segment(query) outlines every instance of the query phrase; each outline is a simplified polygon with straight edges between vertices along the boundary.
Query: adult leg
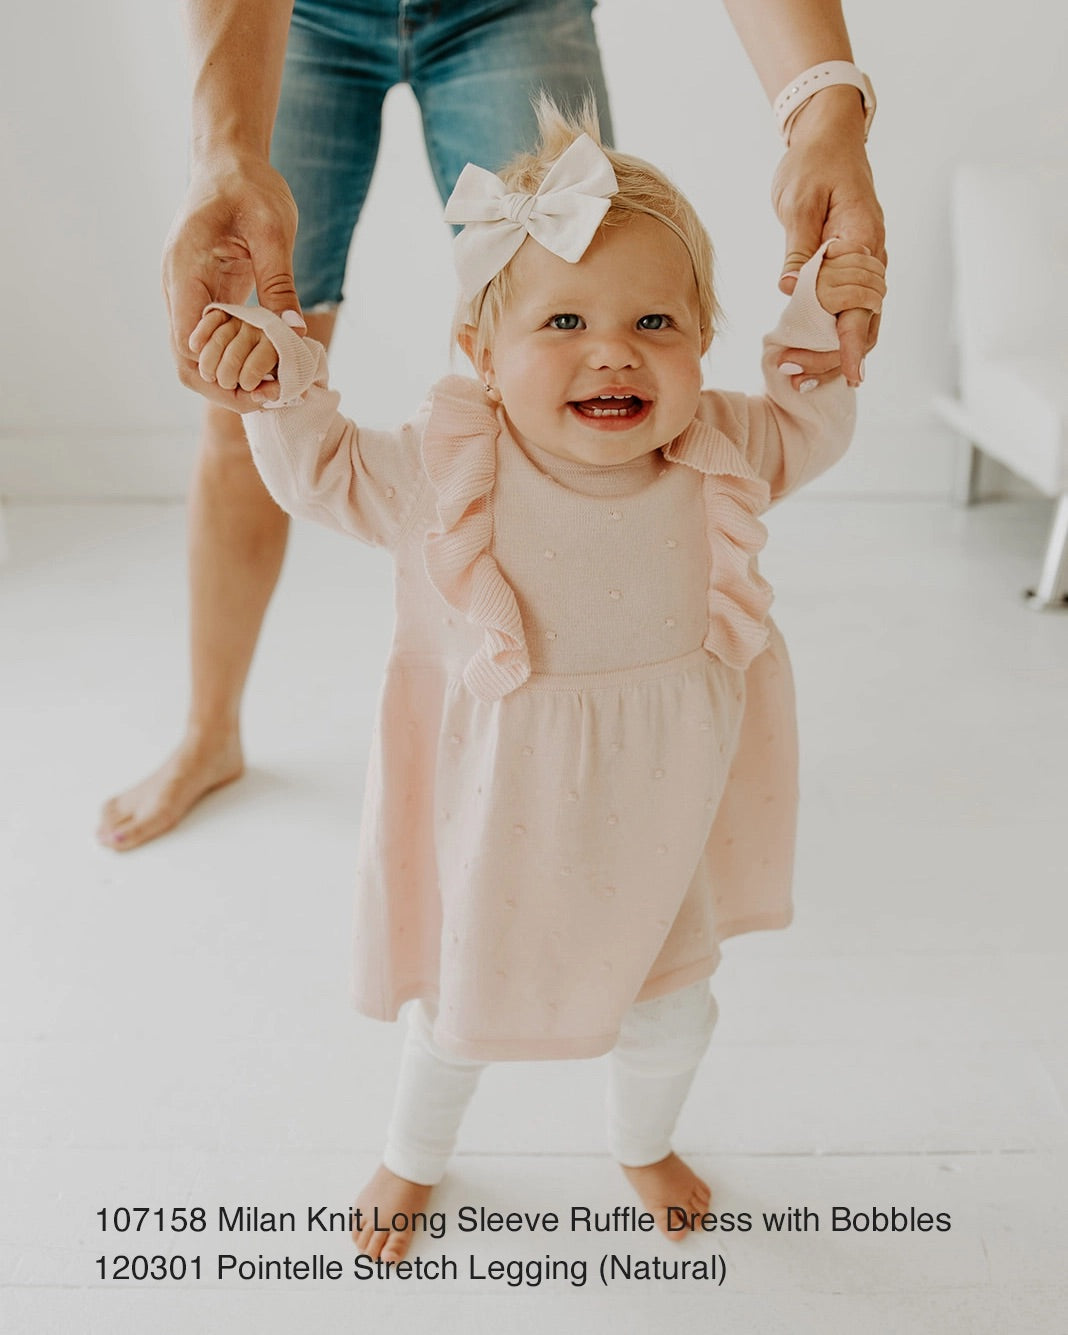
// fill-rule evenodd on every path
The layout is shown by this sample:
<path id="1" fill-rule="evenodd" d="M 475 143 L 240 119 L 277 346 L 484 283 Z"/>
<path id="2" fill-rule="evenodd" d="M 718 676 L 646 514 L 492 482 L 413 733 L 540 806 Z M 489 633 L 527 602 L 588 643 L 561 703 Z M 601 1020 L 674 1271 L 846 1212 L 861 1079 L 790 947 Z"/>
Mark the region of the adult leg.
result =
<path id="1" fill-rule="evenodd" d="M 98 830 L 99 841 L 119 850 L 131 849 L 172 829 L 203 795 L 240 777 L 245 768 L 238 724 L 241 700 L 262 622 L 282 565 L 289 521 L 267 492 L 252 461 L 240 416 L 210 405 L 205 414 L 188 504 L 191 699 L 182 740 L 161 766 L 131 788 L 107 801 L 103 809 Z M 332 332 L 334 315 L 307 316 L 310 335 L 326 342 Z"/>
<path id="2" fill-rule="evenodd" d="M 414 17 L 409 78 L 420 105 L 428 154 L 441 198 L 446 198 L 467 161 L 495 170 L 520 151 L 533 147 L 538 137 L 531 99 L 543 88 L 564 108 L 576 109 L 591 94 L 596 104 L 603 141 L 611 142 L 611 118 L 593 19 L 593 0 L 457 0 L 452 5 L 416 4 L 409 11 Z"/>
<path id="3" fill-rule="evenodd" d="M 176 750 L 149 777 L 105 803 L 97 834 L 102 844 L 128 851 L 174 827 L 203 795 L 239 777 L 244 766 L 239 727 L 240 704 L 263 618 L 282 566 L 289 520 L 268 495 L 251 460 L 240 416 L 212 407 L 207 410 L 193 478 L 189 506 L 191 700 L 184 734 Z M 281 98 L 271 158 L 289 183 L 302 215 L 294 255 L 295 275 L 311 336 L 328 346 L 341 297 L 348 246 L 368 188 L 378 145 L 382 102 L 396 69 L 396 25 L 386 9 L 379 15 L 361 13 L 321 0 L 298 0 L 291 29 Z"/>
<path id="4" fill-rule="evenodd" d="M 610 1059 L 607 1108 L 609 1148 L 647 1209 L 655 1215 L 659 1229 L 678 1241 L 688 1230 L 679 1214 L 669 1215 L 669 1206 L 684 1212 L 705 1213 L 711 1200 L 707 1184 L 670 1148 L 674 1127 L 714 1028 L 717 1010 L 706 979 L 696 984 L 653 1000 L 635 1004 L 626 1015 Z"/>

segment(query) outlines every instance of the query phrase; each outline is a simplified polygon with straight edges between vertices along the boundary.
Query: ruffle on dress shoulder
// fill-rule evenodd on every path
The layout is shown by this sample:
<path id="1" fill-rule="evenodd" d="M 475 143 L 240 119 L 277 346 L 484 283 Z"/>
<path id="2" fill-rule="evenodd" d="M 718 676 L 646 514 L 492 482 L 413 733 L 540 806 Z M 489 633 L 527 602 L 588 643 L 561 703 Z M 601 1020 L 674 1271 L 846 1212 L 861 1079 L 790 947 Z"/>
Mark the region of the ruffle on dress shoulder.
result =
<path id="1" fill-rule="evenodd" d="M 425 535 L 424 554 L 428 577 L 446 602 L 474 625 L 484 628 L 482 645 L 465 667 L 463 678 L 469 690 L 480 700 L 498 700 L 525 682 L 530 674 L 530 662 L 519 608 L 514 593 L 491 554 L 493 519 L 492 498 L 496 473 L 499 426 L 496 413 L 475 381 L 452 375 L 435 386 L 423 442 L 424 467 L 437 495 L 438 527 Z"/>
<path id="2" fill-rule="evenodd" d="M 697 418 L 662 451 L 667 459 L 704 473 L 703 489 L 707 533 L 711 559 L 708 593 L 708 627 L 703 647 L 733 668 L 744 669 L 766 648 L 769 637 L 767 617 L 773 598 L 772 588 L 757 571 L 756 560 L 766 541 L 768 532 L 758 516 L 770 505 L 770 486 L 760 478 L 725 434 Z"/>

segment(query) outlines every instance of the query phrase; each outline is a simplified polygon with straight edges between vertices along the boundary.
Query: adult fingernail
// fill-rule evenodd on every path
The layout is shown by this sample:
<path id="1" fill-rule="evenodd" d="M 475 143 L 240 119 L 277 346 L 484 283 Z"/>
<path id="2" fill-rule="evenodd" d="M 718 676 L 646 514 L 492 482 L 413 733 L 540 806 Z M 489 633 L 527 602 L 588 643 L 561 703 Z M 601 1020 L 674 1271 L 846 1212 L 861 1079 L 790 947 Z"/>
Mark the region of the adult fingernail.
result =
<path id="1" fill-rule="evenodd" d="M 292 310 L 282 312 L 281 317 L 284 322 L 292 328 L 306 329 L 307 327 L 303 317 L 298 311 Z"/>
<path id="2" fill-rule="evenodd" d="M 859 365 L 859 381 L 863 383 L 865 376 L 865 371 L 866 359 L 862 359 Z"/>
<path id="3" fill-rule="evenodd" d="M 798 387 L 800 393 L 808 393 L 818 387 L 819 383 L 818 379 L 811 378 L 802 381 Z"/>
<path id="4" fill-rule="evenodd" d="M 779 371 L 785 375 L 794 375 L 803 373 L 804 367 L 794 362 L 784 362 L 779 365 Z"/>

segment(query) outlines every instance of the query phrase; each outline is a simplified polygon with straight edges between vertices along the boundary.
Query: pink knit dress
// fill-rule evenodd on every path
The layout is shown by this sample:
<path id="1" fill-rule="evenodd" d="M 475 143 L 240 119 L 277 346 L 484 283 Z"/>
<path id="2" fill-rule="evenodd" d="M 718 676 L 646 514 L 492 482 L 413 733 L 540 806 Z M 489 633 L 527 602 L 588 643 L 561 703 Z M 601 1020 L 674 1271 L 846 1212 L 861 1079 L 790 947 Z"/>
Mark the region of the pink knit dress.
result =
<path id="1" fill-rule="evenodd" d="M 774 500 L 831 464 L 849 444 L 854 397 L 841 380 L 800 397 L 774 365 L 781 346 L 836 348 L 835 324 L 816 304 L 811 267 L 765 346 L 766 396 L 706 391 L 692 425 L 665 448 L 622 467 L 578 466 L 520 446 L 477 382 L 451 376 L 436 386 L 421 414 L 394 432 L 366 431 L 339 415 L 322 352 L 265 312 L 239 312 L 267 329 L 279 350 L 283 407 L 245 417 L 253 453 L 268 488 L 284 509 L 389 548 L 395 558 L 397 621 L 370 757 L 357 872 L 356 1001 L 367 1015 L 392 1020 L 406 999 L 425 996 L 437 1002 L 436 1040 L 449 1052 L 479 1060 L 594 1056 L 613 1046 L 623 1012 L 634 1002 L 681 988 L 713 971 L 725 936 L 788 923 L 797 798 L 797 750 L 791 674 L 783 642 L 767 615 L 772 593 L 755 566 L 766 535 L 758 515 Z"/>

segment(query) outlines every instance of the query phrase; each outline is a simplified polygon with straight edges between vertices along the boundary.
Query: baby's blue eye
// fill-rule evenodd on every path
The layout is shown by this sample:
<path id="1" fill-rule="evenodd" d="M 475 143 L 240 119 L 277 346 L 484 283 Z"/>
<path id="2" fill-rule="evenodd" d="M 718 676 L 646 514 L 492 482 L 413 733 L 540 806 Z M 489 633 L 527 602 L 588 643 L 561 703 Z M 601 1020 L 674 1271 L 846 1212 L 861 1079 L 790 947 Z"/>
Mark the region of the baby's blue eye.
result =
<path id="1" fill-rule="evenodd" d="M 581 322 L 580 317 L 574 314 L 560 314 L 552 316 L 547 323 L 553 329 L 568 331 L 579 329 Z"/>
<path id="2" fill-rule="evenodd" d="M 661 314 L 650 314 L 640 318 L 637 323 L 637 327 L 642 330 L 656 331 L 665 329 L 669 327 L 671 322 L 668 316 Z"/>

